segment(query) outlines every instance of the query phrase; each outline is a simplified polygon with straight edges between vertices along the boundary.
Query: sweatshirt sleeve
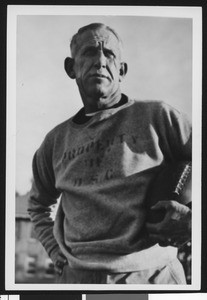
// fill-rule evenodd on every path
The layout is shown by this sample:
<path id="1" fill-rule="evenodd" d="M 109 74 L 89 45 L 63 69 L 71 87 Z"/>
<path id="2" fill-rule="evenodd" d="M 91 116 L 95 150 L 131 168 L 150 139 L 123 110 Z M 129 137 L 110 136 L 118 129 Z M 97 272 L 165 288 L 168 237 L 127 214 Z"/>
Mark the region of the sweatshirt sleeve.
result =
<path id="1" fill-rule="evenodd" d="M 33 178 L 34 178 L 30 194 L 28 207 L 28 211 L 30 215 L 33 224 L 36 237 L 42 244 L 53 261 L 55 263 L 55 258 L 59 249 L 59 247 L 54 237 L 53 232 L 54 221 L 51 214 L 52 213 L 54 204 L 57 204 L 57 200 L 61 193 L 55 188 L 55 179 L 53 170 L 52 165 L 52 151 L 49 146 L 46 139 L 41 146 L 34 155 L 32 169 L 33 167 Z"/>
<path id="2" fill-rule="evenodd" d="M 166 160 L 171 161 L 191 161 L 192 157 L 192 126 L 189 117 L 185 114 L 176 110 L 169 105 L 162 102 L 161 108 L 158 114 L 158 118 L 157 119 L 159 124 L 158 126 L 160 133 L 160 145 L 164 153 Z"/>

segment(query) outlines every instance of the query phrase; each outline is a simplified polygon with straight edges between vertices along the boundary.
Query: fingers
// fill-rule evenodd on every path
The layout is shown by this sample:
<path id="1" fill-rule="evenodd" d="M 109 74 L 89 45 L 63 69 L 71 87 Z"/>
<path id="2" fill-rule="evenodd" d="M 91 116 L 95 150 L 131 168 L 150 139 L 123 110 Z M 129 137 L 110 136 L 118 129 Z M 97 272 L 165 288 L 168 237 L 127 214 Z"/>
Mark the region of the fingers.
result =
<path id="1" fill-rule="evenodd" d="M 158 202 L 149 209 L 155 210 L 162 209 L 160 208 L 165 208 L 166 210 L 167 206 L 168 208 L 171 201 L 170 200 L 168 201 L 160 201 Z"/>
<path id="2" fill-rule="evenodd" d="M 181 214 L 185 214 L 190 210 L 187 206 L 180 203 L 174 200 L 168 200 L 166 201 L 161 201 L 157 202 L 154 206 L 153 205 L 150 209 L 154 210 L 163 209 L 163 208 L 169 211 L 170 210 L 177 212 Z"/>
<path id="3" fill-rule="evenodd" d="M 151 207 L 151 210 L 160 210 L 164 208 L 166 211 L 164 219 L 162 220 L 163 224 L 168 222 L 170 220 L 178 221 L 184 217 L 185 217 L 188 213 L 189 215 L 191 210 L 186 206 L 177 202 L 177 201 L 172 200 L 170 201 L 159 201 L 155 206 Z"/>
<path id="4" fill-rule="evenodd" d="M 68 263 L 66 258 L 64 257 L 62 253 L 59 253 L 55 264 L 54 267 L 56 272 L 60 275 L 62 274 L 64 266 Z"/>
<path id="5" fill-rule="evenodd" d="M 59 253 L 58 256 L 57 260 L 60 262 L 65 264 L 66 262 L 67 264 L 67 260 L 65 256 L 61 253 Z"/>
<path id="6" fill-rule="evenodd" d="M 163 208 L 167 210 L 180 210 L 180 207 L 187 207 L 174 200 L 164 200 L 166 201 L 162 200 L 164 201 L 159 201 L 149 209 L 155 210 L 162 209 L 163 209 Z"/>

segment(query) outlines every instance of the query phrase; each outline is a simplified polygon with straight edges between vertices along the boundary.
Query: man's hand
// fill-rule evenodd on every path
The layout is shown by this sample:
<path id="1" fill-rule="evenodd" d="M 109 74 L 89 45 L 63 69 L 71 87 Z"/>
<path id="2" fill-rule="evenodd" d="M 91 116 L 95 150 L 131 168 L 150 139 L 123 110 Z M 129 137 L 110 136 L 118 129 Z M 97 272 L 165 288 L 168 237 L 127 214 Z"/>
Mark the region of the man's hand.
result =
<path id="1" fill-rule="evenodd" d="M 67 263 L 68 263 L 66 257 L 62 254 L 63 253 L 59 251 L 57 254 L 57 255 L 54 261 L 55 261 L 54 266 L 56 272 L 60 275 L 62 274 L 63 268 Z"/>
<path id="2" fill-rule="evenodd" d="M 147 231 L 148 229 L 149 236 L 153 241 L 158 243 L 162 246 L 167 246 L 172 245 L 170 246 L 180 247 L 186 243 L 191 239 L 191 210 L 186 206 L 181 204 L 176 201 L 172 200 L 173 201 L 160 201 L 150 209 L 157 210 L 165 208 L 166 212 L 164 219 L 161 222 L 153 224 L 148 222 L 146 225 Z"/>

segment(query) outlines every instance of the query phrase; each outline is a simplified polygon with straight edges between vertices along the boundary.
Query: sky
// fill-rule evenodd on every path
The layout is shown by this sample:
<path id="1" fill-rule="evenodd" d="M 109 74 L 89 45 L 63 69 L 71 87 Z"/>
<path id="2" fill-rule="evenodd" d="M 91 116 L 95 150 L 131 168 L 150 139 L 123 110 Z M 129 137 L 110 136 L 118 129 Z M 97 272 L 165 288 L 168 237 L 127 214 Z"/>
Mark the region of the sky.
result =
<path id="1" fill-rule="evenodd" d="M 70 55 L 69 45 L 72 37 L 80 27 L 95 22 L 102 22 L 114 28 L 122 38 L 124 45 L 124 58 L 128 65 L 128 72 L 121 86 L 122 92 L 132 98 L 144 100 L 163 100 L 178 109 L 188 114 L 191 119 L 192 111 L 192 18 L 173 18 L 138 16 L 128 16 L 60 15 L 18 15 L 16 27 L 16 149 L 16 190 L 21 194 L 28 192 L 31 186 L 32 174 L 32 157 L 46 135 L 53 127 L 74 115 L 82 106 L 81 100 L 75 80 L 71 80 L 64 71 L 64 59 Z"/>

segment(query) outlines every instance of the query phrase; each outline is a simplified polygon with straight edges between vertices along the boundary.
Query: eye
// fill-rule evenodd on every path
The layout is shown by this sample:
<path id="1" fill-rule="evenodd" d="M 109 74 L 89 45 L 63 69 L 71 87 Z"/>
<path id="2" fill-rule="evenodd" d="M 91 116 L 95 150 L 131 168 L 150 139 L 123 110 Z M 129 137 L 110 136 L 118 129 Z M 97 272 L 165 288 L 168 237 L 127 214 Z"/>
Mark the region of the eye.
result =
<path id="1" fill-rule="evenodd" d="M 83 55 L 86 56 L 94 56 L 96 54 L 97 50 L 95 47 L 90 47 L 86 48 L 83 52 Z"/>
<path id="2" fill-rule="evenodd" d="M 115 53 L 114 55 L 113 51 L 106 49 L 104 49 L 104 55 L 108 58 L 115 58 Z"/>

